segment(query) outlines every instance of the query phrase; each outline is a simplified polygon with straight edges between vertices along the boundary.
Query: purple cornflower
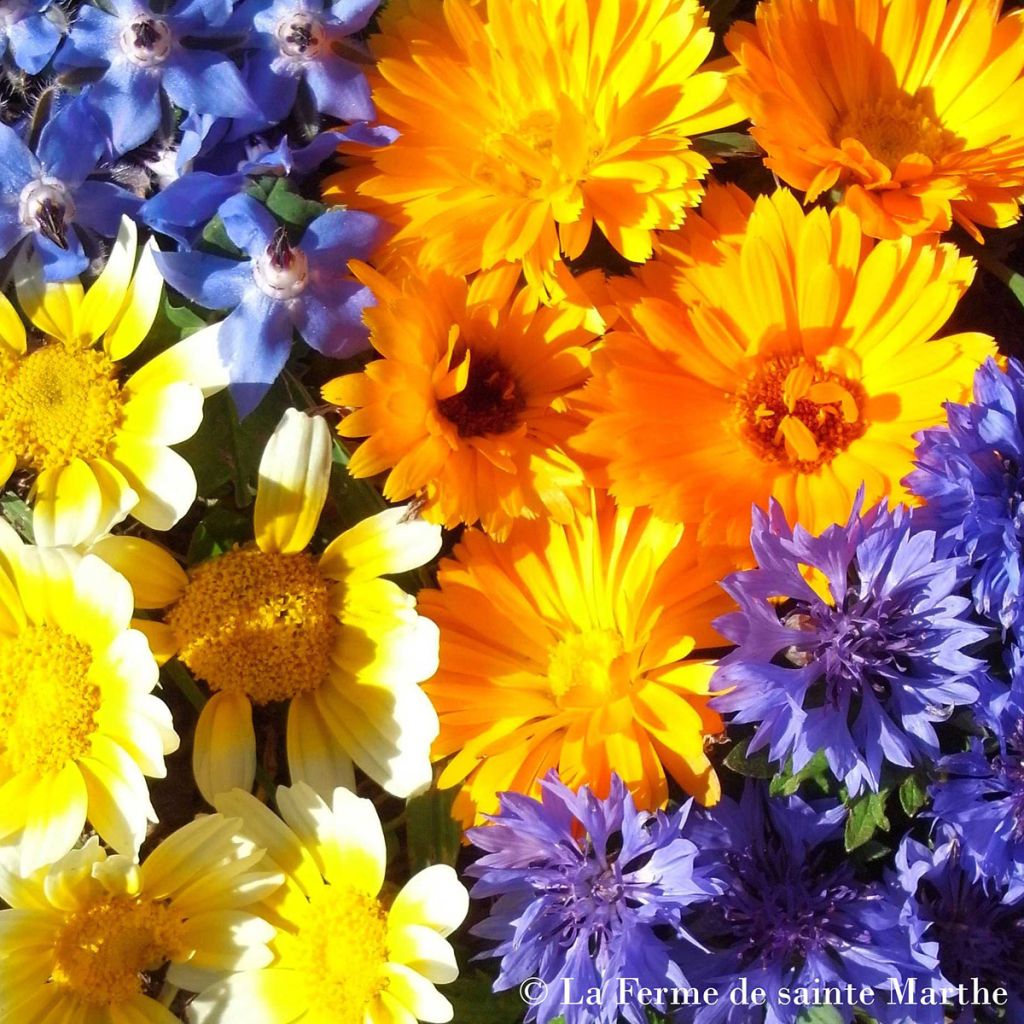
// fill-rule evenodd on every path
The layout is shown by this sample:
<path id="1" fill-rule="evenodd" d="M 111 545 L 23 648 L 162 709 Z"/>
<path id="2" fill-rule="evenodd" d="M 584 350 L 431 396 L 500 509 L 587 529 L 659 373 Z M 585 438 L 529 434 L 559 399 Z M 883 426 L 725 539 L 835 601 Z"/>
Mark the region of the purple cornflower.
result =
<path id="1" fill-rule="evenodd" d="M 694 870 L 695 845 L 680 834 L 689 813 L 689 805 L 672 814 L 639 812 L 621 779 L 613 775 L 609 798 L 600 800 L 585 787 L 573 794 L 552 771 L 541 783 L 541 801 L 508 792 L 500 795 L 500 810 L 487 825 L 469 830 L 468 839 L 485 853 L 466 872 L 478 879 L 470 894 L 476 898 L 497 897 L 489 916 L 473 932 L 497 943 L 487 956 L 501 956 L 501 969 L 493 988 L 500 992 L 537 977 L 547 985 L 545 1000 L 529 1009 L 524 1020 L 544 1024 L 562 1015 L 567 1024 L 613 1024 L 621 1015 L 632 1024 L 647 1024 L 643 1005 L 635 999 L 618 1000 L 619 979 L 634 979 L 641 987 L 687 987 L 686 977 L 671 955 L 676 946 L 689 940 L 680 920 L 688 908 L 710 897 L 715 890 L 704 871 Z M 592 987 L 609 994 L 600 1007 L 575 1004 Z"/>
<path id="2" fill-rule="evenodd" d="M 39 74 L 53 55 L 66 29 L 66 20 L 61 8 L 50 0 L 0 0 L 0 59 L 9 52 L 16 66 L 30 74 Z"/>
<path id="3" fill-rule="evenodd" d="M 755 509 L 751 542 L 759 568 L 731 575 L 723 584 L 740 608 L 717 621 L 716 629 L 739 646 L 721 662 L 714 687 L 729 691 L 713 701 L 738 724 L 757 723 L 749 751 L 766 748 L 773 762 L 791 758 L 794 771 L 803 768 L 820 749 L 832 771 L 855 795 L 865 787 L 878 790 L 884 760 L 906 768 L 940 755 L 933 724 L 946 719 L 955 707 L 975 702 L 991 686 L 980 662 L 963 650 L 988 634 L 968 619 L 972 602 L 956 594 L 965 573 L 963 559 L 937 557 L 934 532 L 913 532 L 907 508 L 890 511 L 881 505 L 860 516 L 859 497 L 847 524 L 831 526 L 816 538 L 798 526 L 791 531 L 780 508 L 773 503 L 768 514 Z"/>
<path id="4" fill-rule="evenodd" d="M 869 988 L 877 1000 L 887 1001 L 893 983 L 915 966 L 909 944 L 900 923 L 899 906 L 882 884 L 859 882 L 842 846 L 845 808 L 830 801 L 807 804 L 797 797 L 770 799 L 765 786 L 749 783 L 738 803 L 726 797 L 716 807 L 693 814 L 684 833 L 700 851 L 695 864 L 719 884 L 720 894 L 696 910 L 687 924 L 708 953 L 691 955 L 694 981 L 717 988 L 720 998 L 696 1011 L 695 1024 L 722 1022 L 730 1024 L 793 1024 L 805 1010 L 786 1001 L 798 990 L 806 990 L 824 1001 L 826 989 Z M 765 991 L 764 1006 L 742 997 L 744 986 L 748 993 L 757 987 Z M 834 1008 L 844 1021 L 852 1019 L 854 1007 L 849 999 Z"/>
<path id="5" fill-rule="evenodd" d="M 229 117 L 257 117 L 257 110 L 235 65 L 226 54 L 216 49 L 198 47 L 196 43 L 224 25 L 231 12 L 231 0 L 178 0 L 166 10 L 156 11 L 143 0 L 109 0 L 113 14 L 93 5 L 82 6 L 73 30 L 57 58 L 58 69 L 102 68 L 102 76 L 85 90 L 81 100 L 96 116 L 116 152 L 121 153 L 139 146 L 154 134 L 161 121 L 162 93 L 185 112 Z"/>
<path id="6" fill-rule="evenodd" d="M 928 429 L 918 433 L 917 468 L 906 478 L 906 486 L 927 501 L 923 508 L 915 510 L 915 520 L 938 533 L 942 547 L 950 554 L 965 555 L 973 571 L 971 586 L 974 602 L 979 613 L 1007 628 L 1020 628 L 1024 621 L 1024 584 L 1022 580 L 1024 520 L 1024 366 L 1010 359 L 1005 374 L 993 360 L 989 359 L 975 372 L 973 403 L 966 405 L 947 403 L 948 426 Z"/>
<path id="7" fill-rule="evenodd" d="M 241 417 L 252 411 L 284 368 L 296 330 L 318 352 L 335 358 L 350 355 L 367 345 L 368 332 L 361 313 L 373 301 L 371 291 L 350 277 L 347 267 L 350 258 L 366 259 L 388 231 L 383 221 L 368 213 L 339 209 L 330 210 L 313 220 L 295 244 L 266 208 L 247 193 L 230 198 L 219 211 L 229 238 L 248 258 L 238 260 L 197 251 L 159 254 L 156 261 L 167 283 L 207 309 L 232 309 L 219 330 L 219 344 L 231 381 L 231 392 Z"/>

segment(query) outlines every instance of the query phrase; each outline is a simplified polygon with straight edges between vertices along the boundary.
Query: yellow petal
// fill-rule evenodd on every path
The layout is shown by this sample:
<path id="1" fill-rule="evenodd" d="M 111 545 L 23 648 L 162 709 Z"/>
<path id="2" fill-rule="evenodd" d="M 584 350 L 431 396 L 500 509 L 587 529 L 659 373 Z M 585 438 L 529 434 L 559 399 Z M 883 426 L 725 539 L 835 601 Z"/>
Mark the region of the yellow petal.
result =
<path id="1" fill-rule="evenodd" d="M 793 416 L 784 416 L 778 428 L 785 441 L 787 452 L 791 458 L 806 461 L 813 461 L 817 459 L 820 453 L 816 440 L 807 426 L 800 420 Z"/>
<path id="2" fill-rule="evenodd" d="M 441 527 L 412 516 L 410 507 L 398 507 L 385 510 L 362 521 L 336 538 L 326 549 L 320 563 L 321 570 L 330 577 L 353 582 L 375 578 L 381 575 L 399 573 L 424 565 L 436 555 L 441 546 Z"/>
<path id="3" fill-rule="evenodd" d="M 148 334 L 158 311 L 163 291 L 163 281 L 154 258 L 155 244 L 152 240 L 145 246 L 123 300 L 108 326 L 103 346 L 112 360 L 118 361 L 133 352 Z"/>
<path id="4" fill-rule="evenodd" d="M 137 248 L 137 229 L 133 220 L 127 216 L 123 216 L 104 269 L 85 295 L 80 308 L 77 327 L 82 341 L 89 345 L 94 344 L 109 327 L 124 301 L 130 280 Z"/>
<path id="5" fill-rule="evenodd" d="M 469 896 L 453 868 L 447 865 L 433 865 L 414 875 L 399 892 L 392 905 L 389 917 L 389 925 L 416 924 L 431 928 L 442 936 L 447 936 L 460 926 L 468 913 L 469 905 Z"/>
<path id="6" fill-rule="evenodd" d="M 293 782 L 305 782 L 324 799 L 329 799 L 338 786 L 355 790 L 355 782 L 352 761 L 343 747 L 336 741 L 322 717 L 311 694 L 298 694 L 290 703 L 287 714 L 286 739 L 289 774 Z"/>
<path id="7" fill-rule="evenodd" d="M 216 323 L 198 331 L 160 353 L 134 373 L 127 383 L 126 388 L 136 395 L 149 388 L 158 389 L 172 382 L 187 381 L 198 386 L 206 397 L 224 389 L 229 383 L 228 370 L 220 355 L 218 340 L 221 323 Z"/>
<path id="8" fill-rule="evenodd" d="M 88 464 L 75 457 L 65 466 L 46 474 L 41 474 L 37 481 L 33 523 L 36 543 L 46 546 L 75 546 L 88 543 L 112 525 L 102 521 L 103 501 L 99 483 Z"/>
<path id="9" fill-rule="evenodd" d="M 196 497 L 196 480 L 190 464 L 175 452 L 163 446 L 148 444 L 131 435 L 125 433 L 118 435 L 115 441 L 111 461 L 124 476 L 140 499 L 131 512 L 136 519 L 155 530 L 168 530 L 182 518 L 191 506 Z"/>
<path id="10" fill-rule="evenodd" d="M 390 995 L 407 1008 L 418 1020 L 432 1024 L 445 1024 L 453 1019 L 454 1011 L 450 1002 L 438 992 L 434 985 L 421 975 L 409 968 L 389 962 L 384 969 L 388 980 L 387 990 Z"/>
<path id="11" fill-rule="evenodd" d="M 43 780 L 37 788 L 29 805 L 25 827 L 19 843 L 22 873 L 26 874 L 63 856 L 77 841 L 85 824 L 87 807 L 86 787 L 81 773 L 76 765 L 69 763 L 57 774 Z"/>
<path id="12" fill-rule="evenodd" d="M 45 334 L 73 346 L 78 345 L 77 326 L 78 315 L 83 296 L 82 286 L 77 279 L 58 283 L 43 281 L 41 266 L 37 258 L 29 255 L 30 247 L 24 245 L 15 261 L 14 269 L 15 285 L 20 307 L 38 329 Z"/>
<path id="13" fill-rule="evenodd" d="M 193 755 L 193 770 L 198 788 L 208 803 L 214 804 L 217 796 L 237 788 L 247 791 L 252 788 L 256 769 L 256 743 L 252 720 L 252 708 L 248 699 L 242 694 L 223 691 L 212 696 L 201 712 L 195 733 Z"/>
<path id="14" fill-rule="evenodd" d="M 89 550 L 129 580 L 134 596 L 134 607 L 141 609 L 165 608 L 181 597 L 188 582 L 187 574 L 170 553 L 158 544 L 138 537 L 123 535 L 105 537 L 93 544 Z"/>
<path id="15" fill-rule="evenodd" d="M 23 354 L 26 349 L 26 334 L 24 326 L 16 310 L 6 296 L 0 293 L 0 344 L 15 354 Z"/>

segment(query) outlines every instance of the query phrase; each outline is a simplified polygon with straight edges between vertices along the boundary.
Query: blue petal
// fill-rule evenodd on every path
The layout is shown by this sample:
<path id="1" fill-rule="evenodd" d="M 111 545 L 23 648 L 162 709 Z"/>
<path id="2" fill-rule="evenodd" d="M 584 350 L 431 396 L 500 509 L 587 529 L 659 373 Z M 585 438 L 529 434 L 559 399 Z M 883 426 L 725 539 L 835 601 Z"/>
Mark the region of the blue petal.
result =
<path id="1" fill-rule="evenodd" d="M 258 123 L 259 127 L 278 123 L 286 117 L 293 107 L 298 90 L 299 79 L 293 75 L 276 73 L 271 66 L 272 56 L 264 51 L 256 51 L 247 60 L 244 68 L 246 79 L 254 101 L 261 113 Z"/>
<path id="2" fill-rule="evenodd" d="M 346 121 L 374 120 L 376 116 L 369 85 L 363 72 L 358 66 L 342 58 L 332 54 L 310 62 L 306 67 L 306 80 L 316 100 L 319 111 Z"/>
<path id="3" fill-rule="evenodd" d="M 224 309 L 234 307 L 254 285 L 250 263 L 199 252 L 180 253 L 156 253 L 157 265 L 162 275 L 169 284 L 183 295 L 209 309 Z"/>
<path id="4" fill-rule="evenodd" d="M 142 202 L 141 198 L 112 182 L 91 180 L 83 183 L 74 193 L 75 219 L 84 226 L 107 238 L 111 238 L 116 235 L 123 215 L 136 218 Z"/>
<path id="5" fill-rule="evenodd" d="M 228 368 L 228 374 L 231 381 L 230 391 L 241 419 L 254 410 L 284 367 L 291 349 L 293 330 L 291 321 L 283 303 L 276 302 L 257 290 L 223 322 L 218 336 L 221 355 Z"/>
<path id="6" fill-rule="evenodd" d="M 35 15 L 16 22 L 8 28 L 9 44 L 16 64 L 23 70 L 31 74 L 38 74 L 46 65 L 54 53 L 62 35 L 61 31 L 56 24 L 44 16 Z"/>
<path id="7" fill-rule="evenodd" d="M 17 209 L 15 205 L 12 217 L 10 207 L 0 208 L 0 258 L 6 256 L 20 240 L 31 232 L 17 217 Z"/>
<path id="8" fill-rule="evenodd" d="M 301 297 L 295 315 L 295 324 L 306 343 L 325 356 L 343 358 L 364 350 L 368 344 L 368 329 L 362 319 L 363 311 L 374 304 L 374 298 L 370 290 L 354 281 L 335 280 L 326 287 L 311 284 Z"/>
<path id="9" fill-rule="evenodd" d="M 306 9 L 322 10 L 322 3 L 308 4 L 295 0 L 248 0 L 239 5 L 234 18 L 244 15 L 249 17 L 253 26 L 265 39 L 272 40 L 275 51 L 279 50 L 273 36 L 279 22 L 294 12 Z"/>
<path id="10" fill-rule="evenodd" d="M 120 52 L 119 37 L 122 27 L 120 19 L 92 5 L 81 5 L 75 20 L 73 30 L 65 41 L 55 61 L 55 68 L 60 71 L 83 67 L 106 67 Z"/>
<path id="11" fill-rule="evenodd" d="M 95 168 L 106 149 L 106 141 L 103 130 L 90 109 L 82 104 L 73 102 L 48 120 L 41 133 L 37 149 L 37 155 L 46 172 L 73 189 L 82 183 Z"/>
<path id="12" fill-rule="evenodd" d="M 44 280 L 48 282 L 61 282 L 77 276 L 88 267 L 88 261 L 76 231 L 72 229 L 67 232 L 68 248 L 63 248 L 47 237 L 37 232 L 33 237 L 33 242 L 42 264 Z"/>
<path id="13" fill-rule="evenodd" d="M 113 64 L 101 80 L 87 87 L 82 96 L 117 153 L 124 153 L 139 146 L 148 140 L 158 128 L 161 117 L 160 84 L 159 76 L 140 70 L 120 61 Z"/>
<path id="14" fill-rule="evenodd" d="M 216 214 L 218 208 L 241 188 L 245 180 L 243 174 L 219 175 L 198 171 L 184 175 L 148 200 L 142 207 L 139 214 L 141 220 L 152 228 L 187 246 L 192 246 L 203 226 Z"/>
<path id="15" fill-rule="evenodd" d="M 231 198 L 221 206 L 219 212 L 228 235 L 233 243 L 254 257 L 263 253 L 271 241 L 278 227 L 278 223 L 264 205 L 246 193 L 241 193 Z"/>
<path id="16" fill-rule="evenodd" d="M 183 0 L 171 8 L 169 15 L 175 21 L 179 22 L 193 32 L 202 32 L 204 29 L 225 26 L 232 13 L 232 0 Z"/>
<path id="17" fill-rule="evenodd" d="M 381 0 L 337 0 L 330 8 L 332 15 L 342 24 L 337 28 L 339 32 L 345 35 L 350 35 L 360 31 L 367 25 L 374 12 L 380 5 Z"/>
<path id="18" fill-rule="evenodd" d="M 254 117 L 260 114 L 254 105 L 236 66 L 223 54 L 213 51 L 179 48 L 172 59 L 164 65 L 163 82 L 165 90 L 175 104 L 187 111 L 229 117 Z"/>
<path id="19" fill-rule="evenodd" d="M 9 195 L 17 196 L 27 183 L 38 176 L 38 164 L 18 134 L 8 125 L 0 123 L 0 190 Z"/>
<path id="20" fill-rule="evenodd" d="M 346 259 L 367 259 L 393 229 L 383 220 L 372 214 L 361 211 L 334 208 L 319 216 L 308 225 L 302 239 L 302 247 L 312 266 L 328 268 L 338 262 L 338 251 L 343 251 Z"/>

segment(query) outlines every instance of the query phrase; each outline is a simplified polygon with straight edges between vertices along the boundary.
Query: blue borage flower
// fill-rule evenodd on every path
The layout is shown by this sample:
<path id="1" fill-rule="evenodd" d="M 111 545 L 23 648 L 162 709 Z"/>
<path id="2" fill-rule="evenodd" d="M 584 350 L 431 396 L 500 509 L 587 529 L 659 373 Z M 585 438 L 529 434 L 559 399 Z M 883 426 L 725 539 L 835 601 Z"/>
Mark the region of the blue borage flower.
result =
<path id="1" fill-rule="evenodd" d="M 953 708 L 991 695 L 992 686 L 978 661 L 963 650 L 988 634 L 968 620 L 970 601 L 956 593 L 965 573 L 963 559 L 937 557 L 934 532 L 912 532 L 910 511 L 902 507 L 890 512 L 882 504 L 861 516 L 859 495 L 847 524 L 830 526 L 817 538 L 798 526 L 791 531 L 779 506 L 773 503 L 768 514 L 755 509 L 751 542 L 759 568 L 730 575 L 723 585 L 740 609 L 716 621 L 716 628 L 738 647 L 722 660 L 713 685 L 726 692 L 713 702 L 719 710 L 733 713 L 733 724 L 757 723 L 749 752 L 765 748 L 774 762 L 791 758 L 794 771 L 803 768 L 820 749 L 832 771 L 853 793 L 879 788 L 883 761 L 907 768 L 940 755 L 933 723 L 944 720 Z"/>
<path id="2" fill-rule="evenodd" d="M 977 876 L 972 865 L 963 858 L 958 840 L 945 838 L 933 851 L 908 837 L 896 852 L 897 873 L 892 886 L 895 896 L 903 900 L 901 916 L 906 933 L 911 937 L 916 958 L 921 966 L 916 1000 L 910 1019 L 916 1024 L 942 1024 L 950 1010 L 928 1004 L 921 994 L 926 987 L 945 993 L 953 1006 L 966 1005 L 952 1013 L 956 1024 L 972 1024 L 977 1017 L 972 1002 L 975 984 L 985 994 L 1004 987 L 1008 993 L 1005 1020 L 1008 1024 L 1019 1024 L 1024 1018 L 1024 890 L 1011 894 L 1008 885 Z"/>
<path id="3" fill-rule="evenodd" d="M 632 1024 L 646 1024 L 645 1007 L 631 995 L 621 1003 L 616 997 L 620 978 L 637 979 L 640 987 L 688 987 L 683 969 L 670 955 L 675 944 L 690 939 L 680 922 L 685 909 L 708 898 L 715 890 L 704 870 L 694 870 L 695 845 L 680 834 L 689 813 L 689 804 L 673 814 L 640 812 L 620 778 L 613 775 L 608 799 L 598 799 L 584 786 L 577 795 L 568 789 L 553 770 L 541 783 L 541 801 L 508 792 L 499 796 L 500 810 L 487 825 L 467 831 L 467 839 L 485 853 L 466 872 L 478 880 L 470 893 L 476 898 L 497 897 L 489 916 L 473 932 L 497 943 L 487 955 L 502 957 L 495 991 L 510 989 L 533 977 L 547 984 L 547 998 L 527 1011 L 525 1020 L 544 1024 L 564 1014 L 565 1024 L 613 1024 L 621 1015 Z M 611 994 L 600 1007 L 574 1004 L 594 987 Z"/>
<path id="4" fill-rule="evenodd" d="M 947 552 L 967 557 L 974 571 L 971 586 L 976 608 L 981 614 L 1007 628 L 1019 629 L 1024 621 L 1024 584 L 1022 580 L 1024 519 L 1024 366 L 1010 359 L 1005 374 L 991 358 L 977 370 L 974 380 L 974 403 L 966 405 L 947 403 L 948 426 L 920 431 L 916 459 L 918 468 L 907 477 L 905 484 L 927 503 L 915 512 L 915 519 L 928 528 L 937 531 Z"/>
<path id="5" fill-rule="evenodd" d="M 58 5 L 50 0 L 7 0 L 0 7 L 0 59 L 9 53 L 16 66 L 30 74 L 39 74 L 54 54 L 66 27 L 63 13 Z"/>
<path id="6" fill-rule="evenodd" d="M 14 129 L 0 123 L 0 256 L 6 255 L 20 240 L 31 235 L 47 281 L 64 281 L 81 273 L 89 264 L 80 235 L 91 232 L 108 239 L 117 234 L 122 215 L 136 213 L 141 200 L 113 183 L 91 178 L 106 148 L 101 131 L 89 115 L 75 116 L 68 107 L 44 126 L 34 155 Z"/>
<path id="7" fill-rule="evenodd" d="M 57 69 L 88 68 L 102 69 L 102 76 L 84 91 L 80 101 L 93 111 L 118 154 L 139 146 L 154 134 L 160 124 L 164 94 L 183 111 L 226 117 L 258 117 L 258 112 L 235 65 L 224 52 L 195 44 L 222 29 L 231 13 L 231 0 L 178 0 L 165 11 L 157 11 L 142 0 L 110 0 L 112 13 L 93 5 L 82 6 L 74 28 L 56 60 Z"/>
<path id="8" fill-rule="evenodd" d="M 881 883 L 860 883 L 841 845 L 846 808 L 829 801 L 806 803 L 797 797 L 770 799 L 765 785 L 749 783 L 738 802 L 726 798 L 714 808 L 693 814 L 684 833 L 698 848 L 696 868 L 717 883 L 721 893 L 697 909 L 687 923 L 695 937 L 709 952 L 691 955 L 693 980 L 716 988 L 720 998 L 696 1011 L 695 1022 L 791 1024 L 805 1012 L 804 1005 L 794 1005 L 802 991 L 823 1001 L 825 988 L 870 988 L 876 996 L 868 1012 L 876 1013 L 876 1002 L 887 1003 L 894 983 L 916 966 L 899 918 L 900 907 Z M 766 1005 L 757 1007 L 741 994 L 764 988 Z M 854 1016 L 849 999 L 834 1008 L 846 1022 Z"/>
<path id="9" fill-rule="evenodd" d="M 317 352 L 336 358 L 351 355 L 367 345 L 368 332 L 361 313 L 373 300 L 370 291 L 347 274 L 350 258 L 366 259 L 388 232 L 384 222 L 369 213 L 339 209 L 330 210 L 311 222 L 296 245 L 264 206 L 246 193 L 229 198 L 219 211 L 230 240 L 248 256 L 237 260 L 196 251 L 158 254 L 157 263 L 166 281 L 180 292 L 208 309 L 231 309 L 218 334 L 221 353 L 231 380 L 231 392 L 241 417 L 251 413 L 284 367 L 296 329 Z"/>

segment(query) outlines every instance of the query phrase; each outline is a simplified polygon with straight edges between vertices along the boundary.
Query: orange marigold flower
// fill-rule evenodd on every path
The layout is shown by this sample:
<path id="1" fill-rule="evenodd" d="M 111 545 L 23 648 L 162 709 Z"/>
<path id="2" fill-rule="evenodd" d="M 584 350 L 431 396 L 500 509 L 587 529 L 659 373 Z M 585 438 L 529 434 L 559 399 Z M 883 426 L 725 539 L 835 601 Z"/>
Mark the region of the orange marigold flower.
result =
<path id="1" fill-rule="evenodd" d="M 680 526 L 661 522 L 647 510 L 617 509 L 607 496 L 592 494 L 590 509 L 563 526 L 549 521 L 517 522 L 504 543 L 469 529 L 451 558 L 441 561 L 437 590 L 420 591 L 419 610 L 436 622 L 441 632 L 440 666 L 426 688 L 439 714 L 442 730 L 434 746 L 435 760 L 454 754 L 438 781 L 442 788 L 464 783 L 453 810 L 466 825 L 497 809 L 497 793 L 508 790 L 539 795 L 538 781 L 554 766 L 571 788 L 586 784 L 601 796 L 607 795 L 613 770 L 623 778 L 642 808 L 660 807 L 668 796 L 666 773 L 705 805 L 719 800 L 720 784 L 705 752 L 705 739 L 722 731 L 722 720 L 708 705 L 714 663 L 696 653 L 723 644 L 709 623 L 728 608 L 728 598 L 715 582 L 728 566 L 706 551 L 698 564 L 694 538 Z"/>
<path id="2" fill-rule="evenodd" d="M 506 263 L 521 264 L 529 284 L 546 297 L 562 296 L 557 274 L 560 252 L 572 260 L 583 252 L 595 223 L 621 254 L 638 263 L 651 255 L 653 230 L 675 227 L 701 199 L 709 162 L 691 147 L 691 137 L 738 121 L 741 115 L 726 93 L 726 74 L 716 66 L 700 69 L 715 40 L 698 0 L 529 0 L 470 3 L 466 0 L 392 0 L 381 16 L 381 33 L 370 41 L 379 63 L 372 96 L 383 120 L 402 133 L 392 145 L 370 151 L 371 162 L 327 180 L 326 198 L 383 211 L 382 202 L 392 205 L 402 226 L 394 242 L 412 243 L 422 264 L 464 275 Z M 357 161 L 367 153 L 363 146 L 350 149 Z"/>
<path id="3" fill-rule="evenodd" d="M 583 395 L 593 418 L 578 447 L 605 458 L 610 489 L 621 504 L 649 506 L 666 519 L 699 525 L 701 538 L 747 551 L 751 506 L 775 497 L 790 518 L 814 533 L 847 518 L 857 488 L 865 486 L 867 507 L 881 498 L 913 500 L 900 482 L 913 466 L 915 431 L 944 421 L 943 402 L 967 399 L 976 367 L 995 350 L 988 335 L 962 334 L 933 339 L 974 277 L 974 264 L 952 247 L 909 238 L 871 242 L 849 209 L 804 211 L 787 189 L 754 202 L 733 186 L 710 189 L 700 215 L 664 242 L 662 256 L 617 288 L 627 329 L 609 333 L 593 362 L 594 376 Z"/>
<path id="4" fill-rule="evenodd" d="M 872 237 L 888 238 L 947 230 L 954 218 L 980 240 L 977 226 L 1004 227 L 1017 221 L 1024 188 L 1024 10 L 999 17 L 1001 0 L 766 0 L 757 7 L 756 25 L 737 24 L 726 39 L 741 68 L 732 80 L 732 93 L 754 123 L 752 134 L 768 153 L 767 165 L 787 183 L 806 191 L 809 202 L 837 185 Z"/>
<path id="5" fill-rule="evenodd" d="M 353 273 L 373 290 L 379 304 L 365 313 L 373 344 L 383 358 L 370 363 L 364 371 L 331 380 L 322 390 L 326 400 L 353 410 L 338 425 L 342 437 L 367 437 L 350 459 L 349 472 L 359 478 L 388 471 L 383 494 L 390 500 L 421 498 L 424 518 L 448 527 L 480 521 L 488 532 L 505 534 L 516 517 L 570 516 L 572 490 L 583 488 L 583 474 L 568 444 L 568 437 L 582 430 L 584 419 L 568 410 L 566 395 L 582 386 L 589 376 L 590 346 L 597 337 L 583 325 L 585 310 L 534 308 L 525 290 L 511 299 L 495 277 L 478 277 L 472 284 L 440 271 L 408 272 L 396 281 L 384 277 L 363 264 L 353 263 Z"/>

